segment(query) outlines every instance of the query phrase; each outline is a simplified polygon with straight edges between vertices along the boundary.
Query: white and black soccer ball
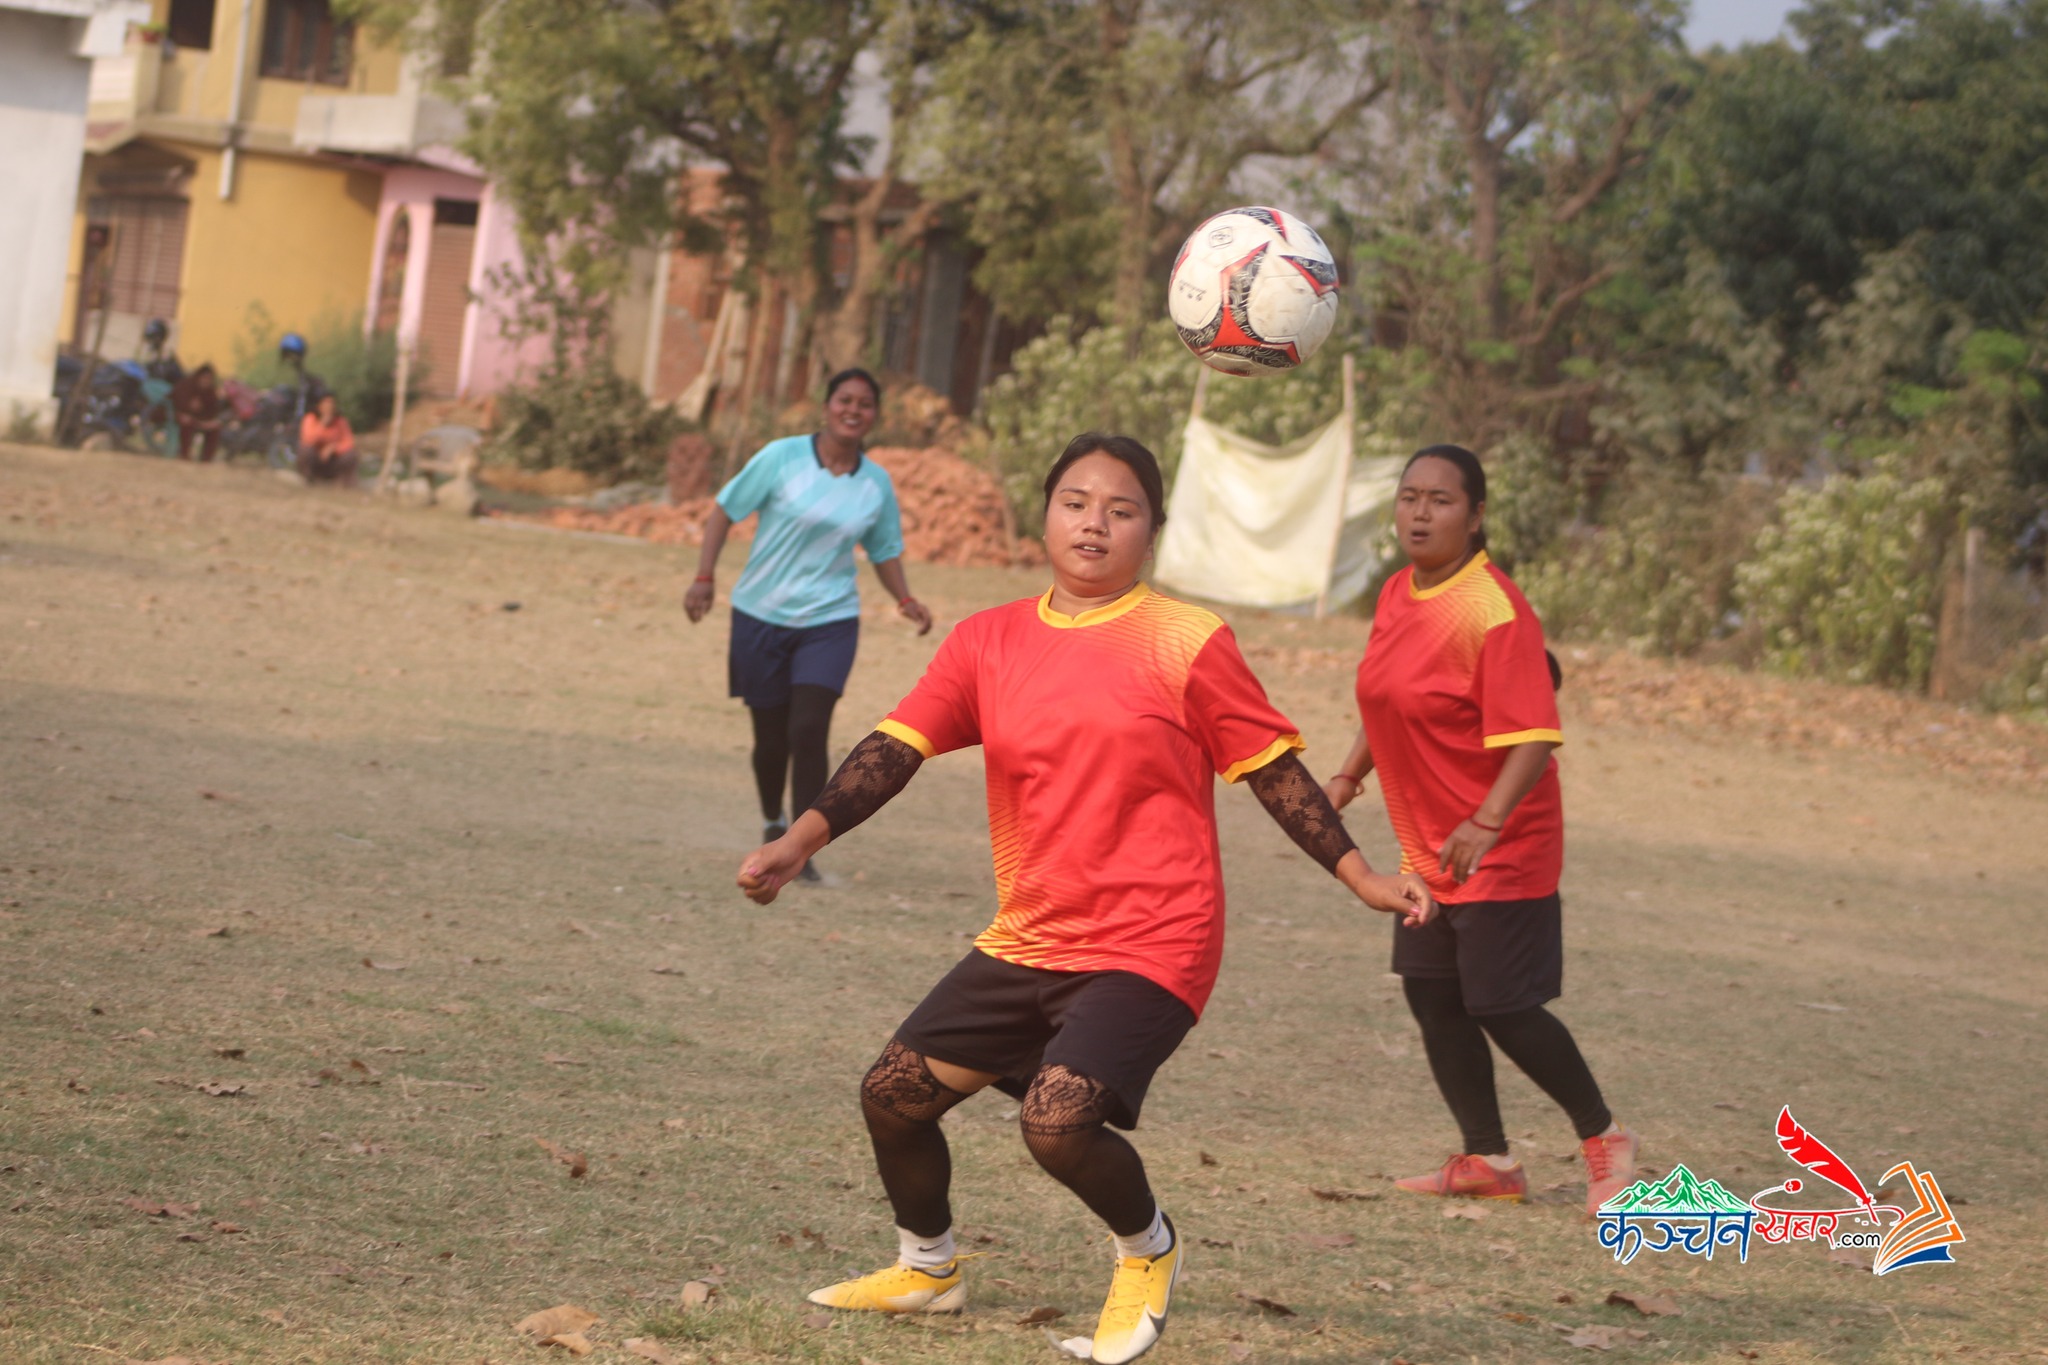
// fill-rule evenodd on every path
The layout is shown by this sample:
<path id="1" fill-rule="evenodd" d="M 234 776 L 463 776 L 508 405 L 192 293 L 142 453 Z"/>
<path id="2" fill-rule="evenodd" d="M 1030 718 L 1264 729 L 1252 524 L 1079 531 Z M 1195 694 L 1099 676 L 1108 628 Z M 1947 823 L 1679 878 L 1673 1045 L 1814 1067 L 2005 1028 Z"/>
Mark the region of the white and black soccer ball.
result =
<path id="1" fill-rule="evenodd" d="M 1306 361 L 1327 338 L 1336 320 L 1338 275 L 1333 256 L 1316 231 L 1296 216 L 1270 206 L 1233 207 L 1206 220 L 1190 234 L 1175 260 L 1169 283 L 1168 310 L 1183 342 L 1205 364 L 1235 376 L 1283 373 Z"/>

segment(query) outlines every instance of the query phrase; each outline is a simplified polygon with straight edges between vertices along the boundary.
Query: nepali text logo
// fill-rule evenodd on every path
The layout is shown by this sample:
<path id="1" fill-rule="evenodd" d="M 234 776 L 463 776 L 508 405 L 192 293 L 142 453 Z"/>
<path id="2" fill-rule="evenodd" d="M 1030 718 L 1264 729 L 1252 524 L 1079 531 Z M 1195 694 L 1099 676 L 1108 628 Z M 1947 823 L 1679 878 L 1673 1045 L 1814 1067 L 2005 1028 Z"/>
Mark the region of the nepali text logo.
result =
<path id="1" fill-rule="evenodd" d="M 1711 1259 L 1716 1245 L 1736 1244 L 1745 1263 L 1752 1233 L 1769 1245 L 1823 1239 L 1836 1249 L 1875 1247 L 1872 1271 L 1879 1275 L 1907 1266 L 1953 1262 L 1951 1247 L 1965 1239 L 1935 1178 L 1902 1161 L 1886 1172 L 1880 1185 L 1902 1174 L 1915 1205 L 1911 1209 L 1880 1203 L 1846 1162 L 1783 1109 L 1775 1126 L 1778 1144 L 1792 1160 L 1852 1197 L 1853 1205 L 1838 1208 L 1795 1209 L 1763 1204 L 1765 1196 L 1800 1193 L 1804 1183 L 1795 1177 L 1741 1201 L 1712 1180 L 1701 1181 L 1681 1164 L 1659 1182 L 1640 1181 L 1603 1204 L 1598 1215 L 1600 1244 L 1625 1264 L 1642 1250 L 1663 1251 L 1675 1248 Z M 1866 1230 L 1843 1230 L 1844 1219 L 1860 1222 Z"/>

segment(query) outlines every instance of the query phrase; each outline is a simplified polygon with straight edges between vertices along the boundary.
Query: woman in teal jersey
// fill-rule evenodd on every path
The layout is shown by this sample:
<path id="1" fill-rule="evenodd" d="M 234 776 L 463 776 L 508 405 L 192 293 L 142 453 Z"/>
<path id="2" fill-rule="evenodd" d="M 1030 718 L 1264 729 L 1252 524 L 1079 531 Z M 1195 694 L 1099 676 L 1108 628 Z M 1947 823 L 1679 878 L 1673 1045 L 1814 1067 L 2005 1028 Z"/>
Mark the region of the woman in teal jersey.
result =
<path id="1" fill-rule="evenodd" d="M 834 375 L 826 385 L 824 428 L 811 435 L 778 439 L 763 447 L 719 493 L 705 528 L 697 575 L 684 596 L 684 610 L 693 624 L 705 616 L 713 603 L 716 565 L 731 525 L 756 512 L 760 518 L 746 565 L 732 594 L 729 690 L 749 707 L 754 733 L 753 764 L 768 841 L 783 833 L 782 795 L 787 778 L 793 816 L 807 810 L 825 785 L 830 718 L 851 669 L 857 644 L 860 612 L 854 546 L 859 544 L 904 616 L 928 633 L 932 615 L 911 595 L 903 569 L 900 516 L 891 478 L 862 453 L 862 442 L 878 417 L 879 384 L 866 370 L 850 369 Z"/>

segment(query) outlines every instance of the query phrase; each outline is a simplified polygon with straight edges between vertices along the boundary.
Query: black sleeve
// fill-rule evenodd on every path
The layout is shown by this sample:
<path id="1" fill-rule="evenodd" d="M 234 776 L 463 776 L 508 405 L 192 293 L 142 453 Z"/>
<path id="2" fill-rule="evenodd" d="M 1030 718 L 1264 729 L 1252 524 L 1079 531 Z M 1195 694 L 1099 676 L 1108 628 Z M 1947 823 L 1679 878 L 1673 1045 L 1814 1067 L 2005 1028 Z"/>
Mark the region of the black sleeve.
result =
<path id="1" fill-rule="evenodd" d="M 1245 780 L 1263 806 L 1295 843 L 1327 871 L 1333 873 L 1339 861 L 1356 847 L 1337 812 L 1296 754 L 1289 752 L 1250 773 Z"/>
<path id="2" fill-rule="evenodd" d="M 835 839 L 870 817 L 904 788 L 923 762 L 923 757 L 912 745 L 876 730 L 858 742 L 809 808 L 824 817 Z"/>

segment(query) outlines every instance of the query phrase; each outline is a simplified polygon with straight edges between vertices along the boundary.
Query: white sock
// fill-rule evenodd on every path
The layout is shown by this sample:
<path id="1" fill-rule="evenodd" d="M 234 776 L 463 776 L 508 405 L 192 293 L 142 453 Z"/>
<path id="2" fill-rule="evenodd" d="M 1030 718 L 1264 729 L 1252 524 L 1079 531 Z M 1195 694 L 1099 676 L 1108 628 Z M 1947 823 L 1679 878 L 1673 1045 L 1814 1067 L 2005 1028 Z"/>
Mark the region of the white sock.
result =
<path id="1" fill-rule="evenodd" d="M 1482 1154 L 1482 1158 L 1493 1170 L 1504 1172 L 1514 1169 L 1520 1162 L 1510 1154 Z"/>
<path id="2" fill-rule="evenodd" d="M 937 1238 L 923 1238 L 898 1226 L 899 1244 L 899 1260 L 903 1265 L 926 1270 L 938 1270 L 952 1263 L 956 1257 L 955 1236 L 950 1228 Z"/>
<path id="3" fill-rule="evenodd" d="M 1172 1248 L 1173 1237 L 1164 1219 L 1163 1212 L 1156 1209 L 1153 1222 L 1145 1232 L 1129 1238 L 1117 1236 L 1113 1237 L 1119 1258 L 1152 1258 L 1163 1254 Z"/>

